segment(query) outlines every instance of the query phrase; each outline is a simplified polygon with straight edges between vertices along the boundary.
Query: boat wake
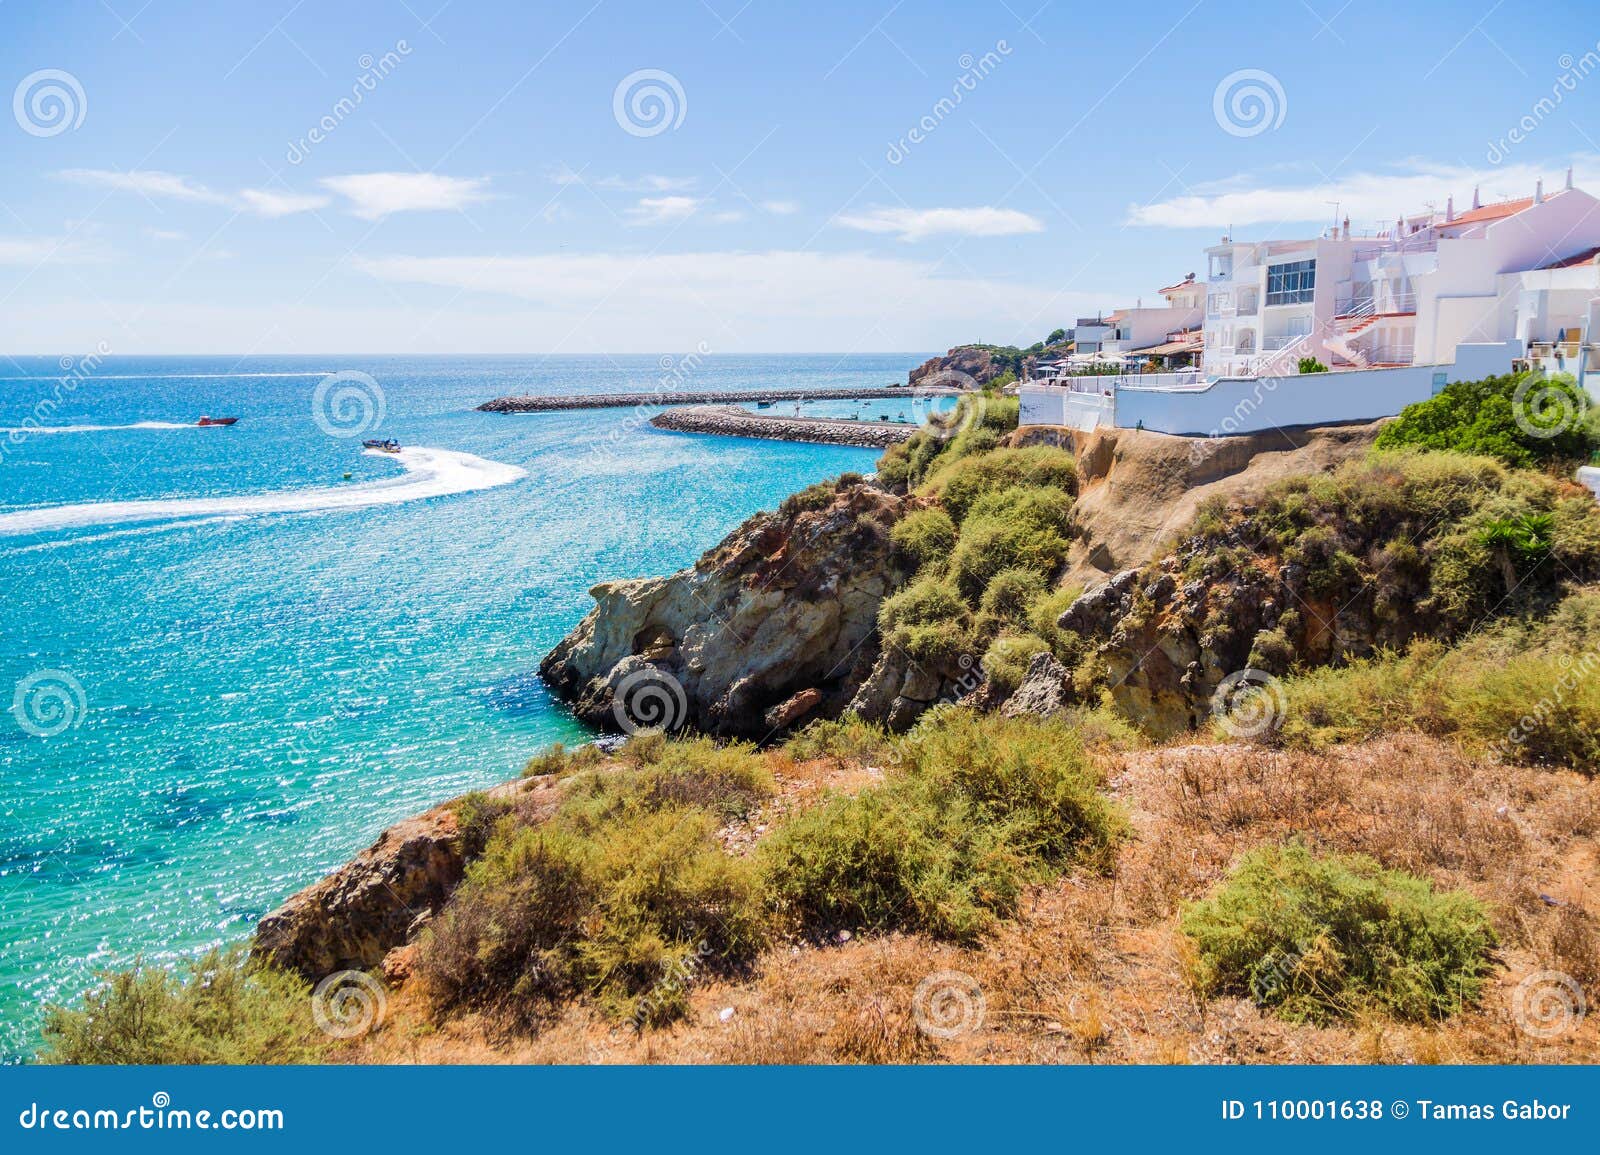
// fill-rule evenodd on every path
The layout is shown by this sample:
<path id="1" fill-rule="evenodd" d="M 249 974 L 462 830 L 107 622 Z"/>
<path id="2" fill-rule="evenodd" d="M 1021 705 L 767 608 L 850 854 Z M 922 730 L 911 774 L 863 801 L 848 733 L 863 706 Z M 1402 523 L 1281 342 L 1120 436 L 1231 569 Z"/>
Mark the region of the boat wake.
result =
<path id="1" fill-rule="evenodd" d="M 141 421 L 135 423 L 116 425 L 103 425 L 87 424 L 52 426 L 37 425 L 9 427 L 0 426 L 0 434 L 22 433 L 27 434 L 56 434 L 85 433 L 128 430 L 171 430 L 201 428 L 195 422 L 177 423 L 154 421 Z"/>
<path id="2" fill-rule="evenodd" d="M 128 523 L 334 511 L 396 504 L 502 486 L 526 476 L 524 469 L 461 452 L 417 447 L 390 454 L 369 450 L 370 455 L 396 460 L 406 471 L 397 476 L 341 487 L 319 487 L 234 497 L 96 502 L 51 506 L 0 514 L 0 536 L 5 536 Z"/>

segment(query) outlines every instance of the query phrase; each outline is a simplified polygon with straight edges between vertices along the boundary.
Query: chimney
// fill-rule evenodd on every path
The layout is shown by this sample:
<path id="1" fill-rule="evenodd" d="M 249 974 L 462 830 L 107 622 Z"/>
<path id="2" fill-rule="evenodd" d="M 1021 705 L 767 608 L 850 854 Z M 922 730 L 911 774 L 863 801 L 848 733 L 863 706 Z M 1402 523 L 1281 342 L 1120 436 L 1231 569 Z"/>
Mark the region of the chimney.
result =
<path id="1" fill-rule="evenodd" d="M 1455 213 L 1453 199 L 1453 193 L 1447 199 L 1445 214 L 1445 220 L 1447 224 L 1455 219 Z"/>
<path id="2" fill-rule="evenodd" d="M 1544 199 L 1542 178 L 1536 182 L 1536 186 L 1533 198 L 1533 204 L 1538 204 L 1542 203 Z"/>
<path id="3" fill-rule="evenodd" d="M 1570 191 L 1573 187 L 1573 168 L 1569 165 L 1566 171 L 1564 188 Z"/>
<path id="4" fill-rule="evenodd" d="M 1475 185 L 1474 188 L 1472 208 L 1477 209 L 1481 207 L 1481 204 L 1479 192 L 1479 187 Z"/>

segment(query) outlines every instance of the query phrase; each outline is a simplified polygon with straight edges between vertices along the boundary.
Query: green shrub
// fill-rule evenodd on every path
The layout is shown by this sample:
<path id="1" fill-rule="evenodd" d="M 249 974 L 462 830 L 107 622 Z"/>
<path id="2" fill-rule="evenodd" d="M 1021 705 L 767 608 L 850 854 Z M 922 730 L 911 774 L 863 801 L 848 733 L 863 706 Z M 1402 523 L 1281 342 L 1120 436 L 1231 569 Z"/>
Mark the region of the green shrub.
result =
<path id="1" fill-rule="evenodd" d="M 664 742 L 633 767 L 589 772 L 572 780 L 555 816 L 537 827 L 501 823 L 423 939 L 416 968 L 440 1006 L 493 1006 L 533 1019 L 548 1002 L 573 995 L 586 995 L 608 1014 L 646 1026 L 668 1021 L 685 1009 L 687 987 L 700 970 L 725 973 L 751 959 L 765 941 L 765 921 L 750 864 L 726 854 L 714 833 L 728 817 L 746 812 L 772 789 L 761 758 L 745 745 L 719 747 L 703 739 Z"/>
<path id="2" fill-rule="evenodd" d="M 972 648 L 971 634 L 972 620 L 970 611 L 952 584 L 940 578 L 926 576 L 884 600 L 879 611 L 879 629 L 886 645 L 902 649 L 916 661 L 934 663 L 955 659 Z"/>
<path id="3" fill-rule="evenodd" d="M 1069 546 L 1066 532 L 1072 500 L 1059 490 L 1014 486 L 988 494 L 974 504 L 963 522 L 957 544 L 951 556 L 951 569 L 961 593 L 976 602 L 990 583 L 1002 571 L 1016 569 L 1032 570 L 1044 582 L 1064 564 Z"/>
<path id="4" fill-rule="evenodd" d="M 927 716 L 901 744 L 902 760 L 881 785 L 832 799 L 793 818 L 765 842 L 758 853 L 767 890 L 783 914 L 808 933 L 820 933 L 840 928 L 913 929 L 969 943 L 990 927 L 996 916 L 1013 912 L 1023 884 L 1076 864 L 1105 869 L 1124 830 L 1121 818 L 1100 792 L 1102 784 L 1074 732 L 1063 723 L 1034 719 L 1007 720 L 946 707 Z"/>
<path id="5" fill-rule="evenodd" d="M 1297 365 L 1297 374 L 1306 374 L 1325 373 L 1329 371 L 1328 367 L 1312 355 L 1298 358 Z"/>
<path id="6" fill-rule="evenodd" d="M 1075 460 L 1071 453 L 1052 446 L 1036 445 L 1015 449 L 999 449 L 986 454 L 952 461 L 928 480 L 928 486 L 939 498 L 942 505 L 958 523 L 962 520 L 971 506 L 983 495 L 1015 486 L 1050 487 L 1070 495 L 1076 493 L 1077 479 Z"/>
<path id="7" fill-rule="evenodd" d="M 993 688 L 999 693 L 1008 695 L 1016 690 L 1023 680 L 1030 662 L 1037 653 L 1050 652 L 1049 644 L 1035 635 L 1005 635 L 996 639 L 989 647 L 982 660 L 982 668 Z"/>
<path id="8" fill-rule="evenodd" d="M 1208 898 L 1185 907 L 1180 926 L 1197 946 L 1196 979 L 1202 991 L 1248 996 L 1289 1020 L 1323 1023 L 1377 1010 L 1408 1021 L 1439 1020 L 1477 1001 L 1491 967 L 1495 938 L 1482 902 L 1461 891 L 1437 893 L 1427 880 L 1384 869 L 1368 857 L 1348 855 L 1315 856 L 1300 842 L 1282 847 L 1263 847 L 1247 854 Z"/>
<path id="9" fill-rule="evenodd" d="M 559 777 L 588 768 L 604 760 L 604 753 L 590 742 L 570 750 L 562 742 L 557 742 L 530 758 L 522 772 L 523 777 L 552 775 Z"/>
<path id="10" fill-rule="evenodd" d="M 956 541 L 956 526 L 944 509 L 930 508 L 915 511 L 900 520 L 891 532 L 891 541 L 899 555 L 905 559 L 913 571 L 931 563 L 941 563 L 947 558 Z"/>
<path id="11" fill-rule="evenodd" d="M 1506 375 L 1448 385 L 1436 396 L 1409 406 L 1378 436 L 1378 448 L 1410 446 L 1492 456 L 1514 466 L 1530 466 L 1549 462 L 1574 463 L 1586 460 L 1593 446 L 1592 435 L 1583 418 L 1590 403 L 1585 390 L 1566 377 L 1542 379 L 1525 375 Z"/>
<path id="12" fill-rule="evenodd" d="M 999 572 L 989 581 L 984 591 L 980 606 L 984 615 L 999 622 L 1011 625 L 1027 625 L 1033 608 L 1046 594 L 1046 583 L 1036 570 L 1024 568 L 1011 568 Z"/>
<path id="13" fill-rule="evenodd" d="M 782 749 L 798 762 L 826 756 L 844 761 L 879 764 L 896 759 L 897 738 L 880 725 L 864 721 L 853 712 L 847 712 L 838 719 L 813 721 L 787 740 Z"/>
<path id="14" fill-rule="evenodd" d="M 330 1043 L 316 1028 L 309 986 L 298 978 L 266 966 L 247 962 L 240 948 L 224 952 L 215 950 L 175 971 L 162 967 L 137 965 L 130 969 L 101 975 L 104 985 L 85 994 L 83 1009 L 49 1007 L 46 1013 L 42 1062 L 66 1064 L 284 1064 L 316 1061 Z"/>

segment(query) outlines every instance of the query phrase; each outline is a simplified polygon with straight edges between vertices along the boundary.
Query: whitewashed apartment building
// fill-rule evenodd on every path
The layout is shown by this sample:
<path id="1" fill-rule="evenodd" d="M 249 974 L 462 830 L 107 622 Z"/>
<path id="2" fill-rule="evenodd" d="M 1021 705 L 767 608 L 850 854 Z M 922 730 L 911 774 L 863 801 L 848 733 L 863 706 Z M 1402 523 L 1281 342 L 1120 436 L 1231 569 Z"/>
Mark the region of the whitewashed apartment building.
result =
<path id="1" fill-rule="evenodd" d="M 1441 210 L 1403 216 L 1374 236 L 1352 236 L 1348 223 L 1310 240 L 1224 241 L 1206 250 L 1202 379 L 1131 377 L 1094 381 L 1095 403 L 1059 397 L 1072 383 L 1024 388 L 1024 423 L 1139 426 L 1174 433 L 1229 433 L 1300 424 L 1376 419 L 1430 396 L 1445 384 L 1531 366 L 1569 373 L 1600 393 L 1600 201 L 1571 185 L 1570 170 L 1564 187 L 1547 195 L 1540 184 L 1529 196 L 1485 205 L 1475 191 L 1470 206 L 1458 212 L 1452 196 Z M 1311 356 L 1334 371 L 1329 374 L 1296 375 L 1299 358 Z"/>

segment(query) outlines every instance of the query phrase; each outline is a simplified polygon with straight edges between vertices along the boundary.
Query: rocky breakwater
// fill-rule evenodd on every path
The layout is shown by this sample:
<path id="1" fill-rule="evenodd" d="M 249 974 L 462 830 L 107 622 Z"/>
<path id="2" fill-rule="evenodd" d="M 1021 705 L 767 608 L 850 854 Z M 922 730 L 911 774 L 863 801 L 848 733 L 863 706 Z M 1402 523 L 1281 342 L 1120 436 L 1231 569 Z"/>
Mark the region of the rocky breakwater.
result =
<path id="1" fill-rule="evenodd" d="M 962 388 L 959 382 L 929 381 L 926 387 L 912 390 L 902 386 L 832 388 L 807 392 L 791 389 L 728 390 L 720 391 L 666 391 L 569 395 L 514 395 L 494 399 L 477 406 L 479 412 L 519 413 L 608 408 L 647 408 L 651 407 L 752 402 L 791 402 L 813 400 L 857 400 L 956 395 Z"/>
<path id="2" fill-rule="evenodd" d="M 866 482 L 843 479 L 794 494 L 778 511 L 755 515 L 691 567 L 667 577 L 603 583 L 592 590 L 597 606 L 541 663 L 540 674 L 583 720 L 607 730 L 686 726 L 707 733 L 760 740 L 780 735 L 793 726 L 853 709 L 870 718 L 883 718 L 901 701 L 901 714 L 916 714 L 903 700 L 915 695 L 922 706 L 948 691 L 940 674 L 905 668 L 879 652 L 877 617 L 881 602 L 903 582 L 888 536 L 893 525 L 918 504 Z"/>
<path id="3" fill-rule="evenodd" d="M 918 427 L 908 424 L 878 423 L 851 420 L 777 416 L 753 412 L 730 406 L 703 406 L 669 410 L 653 418 L 650 423 L 653 427 L 680 432 L 827 444 L 881 449 L 910 439 Z"/>

